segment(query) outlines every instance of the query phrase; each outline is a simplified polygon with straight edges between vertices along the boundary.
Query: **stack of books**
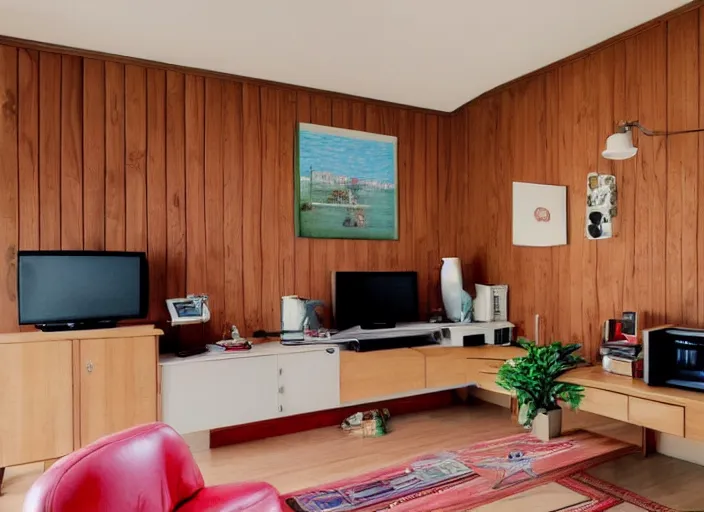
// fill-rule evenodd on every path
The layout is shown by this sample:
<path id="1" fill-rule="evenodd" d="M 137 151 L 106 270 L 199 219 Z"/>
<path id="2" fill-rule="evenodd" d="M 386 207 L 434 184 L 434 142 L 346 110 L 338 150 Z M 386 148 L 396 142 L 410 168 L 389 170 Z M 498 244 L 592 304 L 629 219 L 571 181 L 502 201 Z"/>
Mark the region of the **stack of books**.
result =
<path id="1" fill-rule="evenodd" d="M 637 378 L 642 378 L 643 372 L 642 345 L 618 340 L 620 341 L 609 341 L 603 342 L 600 351 L 602 358 L 602 365 L 604 370 L 611 373 Z"/>

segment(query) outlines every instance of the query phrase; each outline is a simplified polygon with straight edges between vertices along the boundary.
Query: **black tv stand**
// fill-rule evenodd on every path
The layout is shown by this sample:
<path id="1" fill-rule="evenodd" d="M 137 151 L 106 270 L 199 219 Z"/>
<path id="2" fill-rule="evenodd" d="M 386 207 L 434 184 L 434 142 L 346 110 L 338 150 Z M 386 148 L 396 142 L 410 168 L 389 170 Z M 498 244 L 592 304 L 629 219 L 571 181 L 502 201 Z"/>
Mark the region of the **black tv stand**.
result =
<path id="1" fill-rule="evenodd" d="M 109 320 L 105 320 L 101 321 L 66 322 L 57 323 L 36 324 L 35 327 L 44 332 L 54 332 L 76 330 L 85 330 L 100 329 L 113 328 L 117 326 L 117 321 Z"/>

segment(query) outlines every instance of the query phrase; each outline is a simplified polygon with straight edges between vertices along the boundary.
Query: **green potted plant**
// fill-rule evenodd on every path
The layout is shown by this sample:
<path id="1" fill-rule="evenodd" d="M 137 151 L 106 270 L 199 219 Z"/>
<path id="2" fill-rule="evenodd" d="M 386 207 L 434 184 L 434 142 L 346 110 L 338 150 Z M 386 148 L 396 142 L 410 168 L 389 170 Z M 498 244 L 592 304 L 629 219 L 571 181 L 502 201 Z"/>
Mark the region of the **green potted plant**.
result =
<path id="1" fill-rule="evenodd" d="M 574 384 L 558 382 L 557 378 L 565 372 L 584 362 L 583 358 L 574 353 L 581 348 L 580 344 L 563 345 L 557 342 L 544 346 L 537 346 L 533 341 L 519 340 L 518 344 L 527 351 L 526 355 L 508 361 L 499 369 L 496 382 L 501 387 L 515 393 L 519 407 L 519 422 L 527 429 L 532 427 L 534 434 L 543 441 L 559 436 L 561 429 L 562 411 L 558 403 L 559 400 L 566 402 L 573 409 L 578 407 L 583 397 L 584 388 Z"/>

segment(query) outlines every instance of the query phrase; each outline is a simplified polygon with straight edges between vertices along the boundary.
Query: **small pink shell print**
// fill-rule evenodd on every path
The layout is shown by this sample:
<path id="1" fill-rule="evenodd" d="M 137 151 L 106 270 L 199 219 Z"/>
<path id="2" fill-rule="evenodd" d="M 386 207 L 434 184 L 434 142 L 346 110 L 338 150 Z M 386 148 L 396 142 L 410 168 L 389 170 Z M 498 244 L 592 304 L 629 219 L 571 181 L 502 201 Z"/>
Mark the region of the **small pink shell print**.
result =
<path id="1" fill-rule="evenodd" d="M 535 209 L 534 214 L 535 219 L 539 222 L 550 222 L 551 217 L 550 212 L 547 208 L 543 207 L 539 207 Z"/>

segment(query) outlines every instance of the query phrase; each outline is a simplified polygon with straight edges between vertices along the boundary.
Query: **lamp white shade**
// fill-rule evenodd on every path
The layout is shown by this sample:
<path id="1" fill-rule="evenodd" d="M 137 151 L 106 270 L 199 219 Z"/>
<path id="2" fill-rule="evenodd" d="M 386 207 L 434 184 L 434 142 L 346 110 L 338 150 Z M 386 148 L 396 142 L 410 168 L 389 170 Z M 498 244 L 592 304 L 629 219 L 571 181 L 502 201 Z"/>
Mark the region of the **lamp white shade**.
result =
<path id="1" fill-rule="evenodd" d="M 634 157 L 637 153 L 638 149 L 633 145 L 632 138 L 632 132 L 628 130 L 622 133 L 615 133 L 608 137 L 606 141 L 606 147 L 602 154 L 604 158 L 612 160 L 624 160 Z"/>

